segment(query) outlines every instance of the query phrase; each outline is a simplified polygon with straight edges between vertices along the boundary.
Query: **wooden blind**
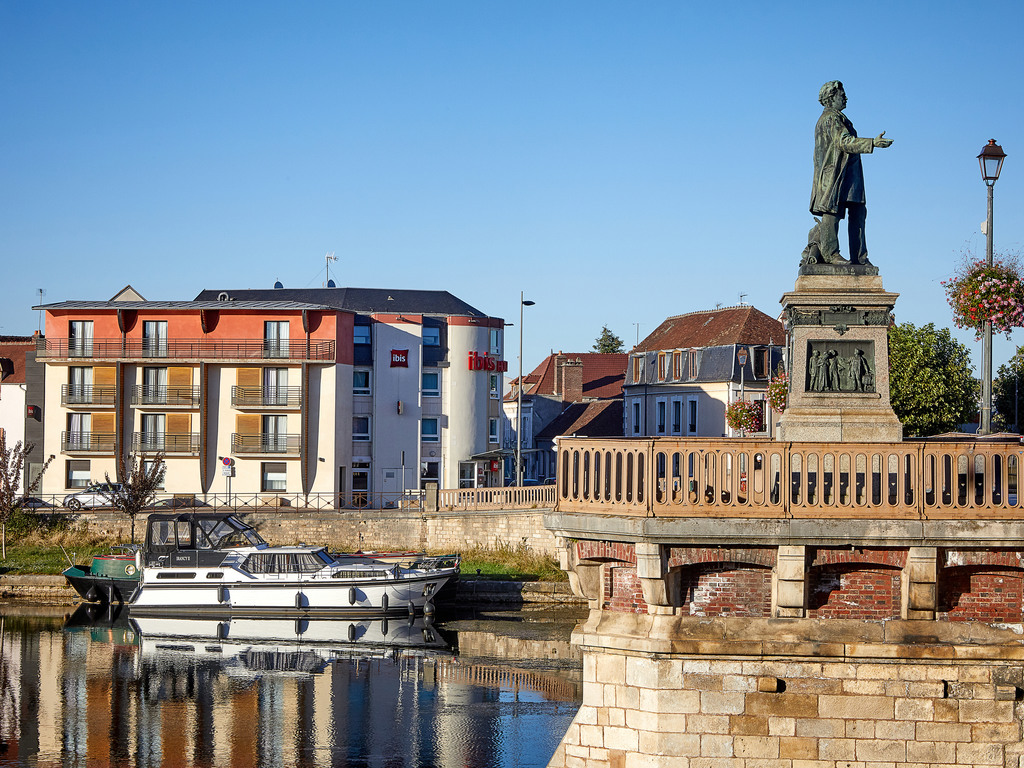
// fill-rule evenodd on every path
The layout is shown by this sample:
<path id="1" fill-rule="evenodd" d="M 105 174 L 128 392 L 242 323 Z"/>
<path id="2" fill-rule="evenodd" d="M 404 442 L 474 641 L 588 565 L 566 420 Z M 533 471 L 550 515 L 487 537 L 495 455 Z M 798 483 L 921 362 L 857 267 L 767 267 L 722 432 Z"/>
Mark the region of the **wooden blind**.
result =
<path id="1" fill-rule="evenodd" d="M 167 434 L 181 435 L 190 433 L 191 421 L 191 414 L 170 413 L 166 415 L 166 430 Z"/>
<path id="2" fill-rule="evenodd" d="M 176 387 L 187 387 L 192 385 L 192 367 L 169 367 L 167 379 L 169 386 Z"/>
<path id="3" fill-rule="evenodd" d="M 255 435 L 260 433 L 261 421 L 261 414 L 238 414 L 236 417 L 236 430 L 237 434 Z"/>
<path id="4" fill-rule="evenodd" d="M 99 387 L 111 387 L 115 386 L 116 378 L 116 371 L 115 367 L 106 366 L 108 367 L 93 367 L 93 385 Z"/>
<path id="5" fill-rule="evenodd" d="M 93 413 L 91 421 L 92 423 L 92 432 L 98 434 L 107 434 L 115 432 L 115 418 L 113 413 Z"/>
<path id="6" fill-rule="evenodd" d="M 237 369 L 237 386 L 256 387 L 260 386 L 261 380 L 261 369 L 257 367 L 241 367 Z"/>

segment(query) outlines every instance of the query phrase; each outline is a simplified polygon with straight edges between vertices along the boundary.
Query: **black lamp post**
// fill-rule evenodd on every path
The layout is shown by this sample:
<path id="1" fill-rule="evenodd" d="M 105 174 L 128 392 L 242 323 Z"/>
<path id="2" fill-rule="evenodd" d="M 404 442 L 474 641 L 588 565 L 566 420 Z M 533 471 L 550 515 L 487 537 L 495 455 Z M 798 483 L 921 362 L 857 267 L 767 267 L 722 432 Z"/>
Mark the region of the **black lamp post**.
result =
<path id="1" fill-rule="evenodd" d="M 994 184 L 998 179 L 1005 154 L 995 140 L 991 139 L 978 156 L 982 177 L 987 186 L 986 255 L 986 264 L 991 267 L 993 263 L 993 196 Z M 986 320 L 984 329 L 982 375 L 982 398 L 979 429 L 978 433 L 984 435 L 991 434 L 992 374 L 992 327 L 991 320 Z"/>
<path id="2" fill-rule="evenodd" d="M 523 442 L 522 435 L 522 407 L 523 381 L 523 325 L 524 317 L 523 313 L 524 307 L 535 305 L 534 301 L 524 299 L 524 294 L 521 290 L 519 338 L 519 375 L 517 399 L 517 421 L 515 454 L 516 474 L 516 484 L 522 487 L 523 479 L 522 446 Z"/>

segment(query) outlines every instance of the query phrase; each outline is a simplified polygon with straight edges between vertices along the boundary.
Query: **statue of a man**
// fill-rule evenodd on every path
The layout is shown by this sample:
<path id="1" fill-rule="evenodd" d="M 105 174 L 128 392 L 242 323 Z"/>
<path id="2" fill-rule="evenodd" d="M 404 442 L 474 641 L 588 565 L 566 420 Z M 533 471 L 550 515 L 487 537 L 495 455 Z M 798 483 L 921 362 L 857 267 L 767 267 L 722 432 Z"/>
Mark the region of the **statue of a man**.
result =
<path id="1" fill-rule="evenodd" d="M 866 215 L 864 184 L 860 155 L 873 152 L 874 148 L 888 148 L 893 141 L 884 137 L 884 131 L 876 138 L 858 138 L 851 121 L 842 113 L 848 101 L 841 81 L 828 81 L 820 89 L 819 102 L 825 107 L 815 127 L 814 172 L 810 212 L 820 219 L 810 233 L 808 245 L 803 254 L 803 264 L 817 263 L 870 265 L 864 234 Z M 839 220 L 847 217 L 850 257 L 849 262 L 840 255 L 838 237 Z"/>

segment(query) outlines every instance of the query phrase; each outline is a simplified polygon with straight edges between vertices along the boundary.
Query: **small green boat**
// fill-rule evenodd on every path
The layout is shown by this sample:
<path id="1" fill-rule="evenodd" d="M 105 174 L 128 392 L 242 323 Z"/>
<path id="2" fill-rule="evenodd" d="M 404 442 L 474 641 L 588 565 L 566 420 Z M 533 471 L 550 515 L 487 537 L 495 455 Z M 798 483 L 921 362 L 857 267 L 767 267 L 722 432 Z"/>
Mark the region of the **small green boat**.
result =
<path id="1" fill-rule="evenodd" d="M 93 558 L 90 566 L 74 565 L 63 572 L 68 582 L 85 601 L 92 602 L 105 603 L 109 604 L 130 602 L 139 584 L 139 575 L 134 548 L 124 547 L 128 551 L 97 556 Z"/>

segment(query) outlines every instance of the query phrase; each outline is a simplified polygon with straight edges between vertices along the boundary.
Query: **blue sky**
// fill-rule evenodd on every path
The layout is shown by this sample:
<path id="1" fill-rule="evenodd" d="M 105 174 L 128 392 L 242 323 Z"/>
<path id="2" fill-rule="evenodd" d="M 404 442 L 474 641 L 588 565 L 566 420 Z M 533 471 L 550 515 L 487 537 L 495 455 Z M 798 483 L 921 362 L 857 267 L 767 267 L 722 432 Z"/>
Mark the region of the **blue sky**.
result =
<path id="1" fill-rule="evenodd" d="M 792 289 L 811 217 L 807 209 L 818 89 L 825 80 L 842 79 L 850 98 L 846 111 L 862 136 L 886 131 L 894 146 L 865 157 L 869 250 L 887 289 L 899 293 L 898 320 L 953 326 L 940 281 L 951 275 L 966 247 L 984 256 L 985 191 L 975 157 L 990 137 L 1009 154 L 995 192 L 995 250 L 1019 252 L 1024 234 L 1024 60 L 1019 51 L 1024 5 L 1018 3 L 860 3 L 846 10 L 808 3 L 561 2 L 0 2 L 0 14 L 0 257 L 4 274 L 0 334 L 29 334 L 37 328 L 38 288 L 47 302 L 109 298 L 128 282 L 149 299 L 191 299 L 203 288 L 314 287 L 324 283 L 324 253 L 335 252 L 332 276 L 340 286 L 447 289 L 482 310 L 516 324 L 506 335 L 511 373 L 515 374 L 520 290 L 537 305 L 527 309 L 524 366 L 532 369 L 549 350 L 588 351 L 604 324 L 631 345 L 670 315 L 745 301 L 774 316 L 782 293 Z M 1024 335 L 995 343 L 996 366 L 1008 358 Z M 958 332 L 980 367 L 980 346 L 968 332 Z"/>

